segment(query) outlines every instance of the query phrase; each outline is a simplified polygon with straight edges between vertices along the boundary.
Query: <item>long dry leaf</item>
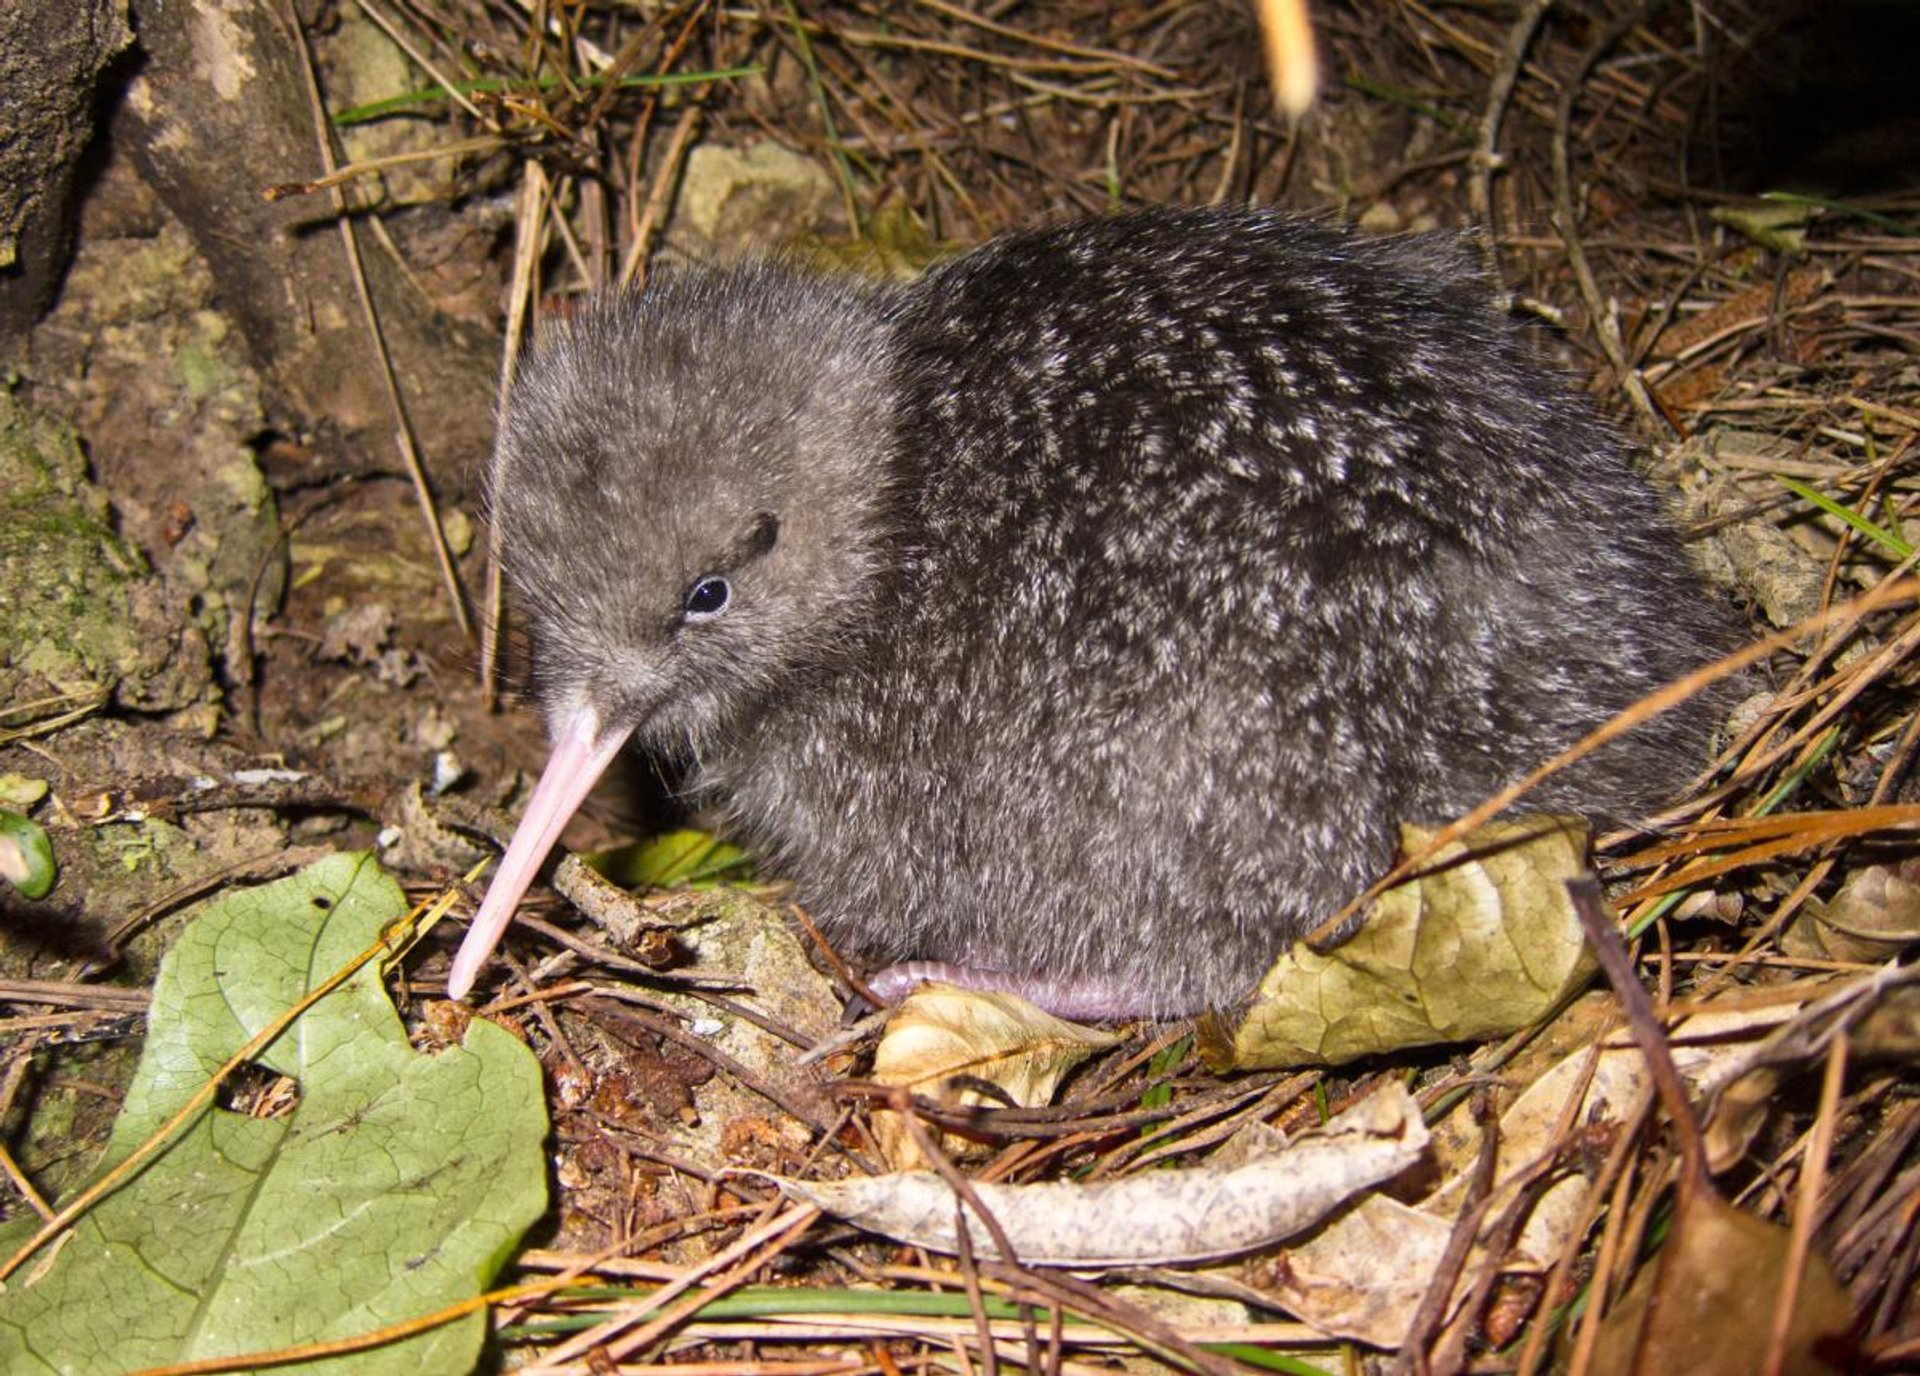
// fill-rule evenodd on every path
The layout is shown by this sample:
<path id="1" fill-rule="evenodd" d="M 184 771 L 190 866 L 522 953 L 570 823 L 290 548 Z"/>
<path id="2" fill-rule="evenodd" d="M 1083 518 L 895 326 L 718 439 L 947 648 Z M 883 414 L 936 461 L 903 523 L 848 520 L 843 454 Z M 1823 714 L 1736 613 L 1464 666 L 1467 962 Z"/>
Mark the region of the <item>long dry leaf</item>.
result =
<path id="1" fill-rule="evenodd" d="M 1362 1191 L 1399 1173 L 1418 1158 L 1429 1138 L 1416 1104 L 1397 1083 L 1273 1154 L 1245 1164 L 1150 1172 L 1096 1183 L 976 1184 L 973 1188 L 1024 1264 L 1065 1266 L 1172 1264 L 1213 1260 L 1259 1248 L 1309 1228 Z M 945 1254 L 958 1251 L 956 1193 L 933 1172 L 909 1172 L 826 1183 L 776 1178 L 783 1192 L 872 1231 Z M 990 1232 L 968 1205 L 965 1222 L 976 1253 L 997 1254 Z"/>

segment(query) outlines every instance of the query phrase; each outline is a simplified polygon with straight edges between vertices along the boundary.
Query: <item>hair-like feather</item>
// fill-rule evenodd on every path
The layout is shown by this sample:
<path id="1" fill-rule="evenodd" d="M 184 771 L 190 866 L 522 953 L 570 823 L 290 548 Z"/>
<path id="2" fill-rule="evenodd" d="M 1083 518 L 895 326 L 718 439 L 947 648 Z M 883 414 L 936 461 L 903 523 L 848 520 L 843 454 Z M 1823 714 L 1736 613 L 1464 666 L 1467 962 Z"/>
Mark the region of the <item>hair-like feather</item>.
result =
<path id="1" fill-rule="evenodd" d="M 637 297 L 610 297 L 559 330 L 528 361 L 505 416 L 494 497 L 513 581 L 532 621 L 537 687 L 556 732 L 625 737 L 688 760 L 693 782 L 789 875 L 825 929 L 868 960 L 934 959 L 1024 977 L 1045 1002 L 1080 1013 L 1178 1013 L 1241 999 L 1282 944 L 1321 921 L 1388 865 L 1397 822 L 1453 817 L 1655 686 L 1694 667 L 1730 642 L 1729 621 L 1698 586 L 1619 438 L 1492 313 L 1459 248 L 1442 239 L 1372 241 L 1320 223 L 1261 212 L 1154 210 L 1000 239 L 898 288 L 870 289 L 773 267 L 678 274 Z M 1623 819 L 1647 810 L 1702 764 L 1714 707 L 1680 708 L 1550 784 L 1532 803 Z M 682 602 L 704 574 L 726 580 L 725 612 L 689 621 Z"/>

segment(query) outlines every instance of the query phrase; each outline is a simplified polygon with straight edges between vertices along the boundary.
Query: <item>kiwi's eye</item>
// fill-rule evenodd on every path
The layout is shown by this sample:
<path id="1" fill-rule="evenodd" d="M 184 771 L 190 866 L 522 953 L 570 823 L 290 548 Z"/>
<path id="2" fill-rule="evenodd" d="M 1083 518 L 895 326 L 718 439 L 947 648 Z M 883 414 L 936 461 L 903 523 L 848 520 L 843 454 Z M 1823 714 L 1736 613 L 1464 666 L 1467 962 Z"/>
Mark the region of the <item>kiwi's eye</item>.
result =
<path id="1" fill-rule="evenodd" d="M 683 604 L 683 620 L 687 622 L 701 622 L 713 619 L 725 611 L 731 600 L 731 587 L 725 578 L 717 575 L 703 575 L 695 580 L 686 593 Z"/>

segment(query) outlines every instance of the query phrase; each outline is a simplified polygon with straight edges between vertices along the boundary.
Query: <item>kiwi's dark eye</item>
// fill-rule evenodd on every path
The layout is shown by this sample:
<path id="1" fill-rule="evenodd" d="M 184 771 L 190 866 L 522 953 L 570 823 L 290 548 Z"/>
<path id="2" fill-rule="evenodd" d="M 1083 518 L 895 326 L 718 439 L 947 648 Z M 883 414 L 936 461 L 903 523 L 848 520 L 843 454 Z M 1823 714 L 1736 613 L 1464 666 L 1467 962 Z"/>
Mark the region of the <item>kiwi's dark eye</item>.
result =
<path id="1" fill-rule="evenodd" d="M 726 610 L 731 598 L 730 586 L 726 578 L 716 575 L 704 575 L 694 581 L 685 595 L 683 606 L 683 619 L 688 622 L 699 622 L 713 619 Z"/>

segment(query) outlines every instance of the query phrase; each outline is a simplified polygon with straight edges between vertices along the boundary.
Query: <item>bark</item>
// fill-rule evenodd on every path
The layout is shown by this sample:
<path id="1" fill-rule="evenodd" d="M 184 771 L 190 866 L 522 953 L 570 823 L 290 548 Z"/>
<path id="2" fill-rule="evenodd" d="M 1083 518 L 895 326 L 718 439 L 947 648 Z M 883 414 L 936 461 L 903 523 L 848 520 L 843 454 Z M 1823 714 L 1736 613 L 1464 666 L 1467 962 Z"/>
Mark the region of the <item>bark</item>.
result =
<path id="1" fill-rule="evenodd" d="M 269 409 L 326 439 L 337 434 L 342 457 L 355 469 L 394 467 L 393 416 L 329 198 L 325 193 L 270 202 L 261 193 L 266 186 L 315 178 L 323 172 L 297 37 L 286 28 L 280 7 L 251 0 L 134 0 L 135 24 L 148 61 L 124 103 L 125 138 L 144 176 L 188 229 L 218 280 L 222 308 L 240 324 L 269 390 Z M 483 331 L 444 316 L 417 288 L 374 235 L 362 232 L 360 250 L 413 429 L 438 490 L 455 499 L 465 494 L 489 443 L 497 341 Z"/>
<path id="2" fill-rule="evenodd" d="M 126 0 L 10 0 L 0 7 L 0 336 L 18 336 L 34 323 L 52 300 L 71 247 L 71 200 L 77 165 L 93 135 L 98 88 L 103 74 L 130 42 Z"/>

